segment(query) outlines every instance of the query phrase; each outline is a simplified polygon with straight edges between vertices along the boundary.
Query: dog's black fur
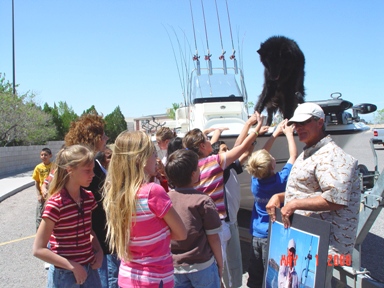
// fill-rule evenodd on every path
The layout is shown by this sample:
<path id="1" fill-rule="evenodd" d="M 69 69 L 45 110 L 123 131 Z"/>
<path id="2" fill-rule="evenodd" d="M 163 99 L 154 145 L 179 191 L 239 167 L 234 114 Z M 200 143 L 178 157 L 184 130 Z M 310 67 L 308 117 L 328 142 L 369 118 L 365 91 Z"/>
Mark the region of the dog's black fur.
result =
<path id="1" fill-rule="evenodd" d="M 273 114 L 279 109 L 284 118 L 291 118 L 298 104 L 304 102 L 304 70 L 305 60 L 304 55 L 295 41 L 282 36 L 272 36 L 263 43 L 262 42 L 259 51 L 260 59 L 265 68 L 264 73 L 265 80 L 262 92 L 255 107 L 255 111 L 262 112 L 266 107 L 268 112 L 267 125 L 271 125 Z"/>

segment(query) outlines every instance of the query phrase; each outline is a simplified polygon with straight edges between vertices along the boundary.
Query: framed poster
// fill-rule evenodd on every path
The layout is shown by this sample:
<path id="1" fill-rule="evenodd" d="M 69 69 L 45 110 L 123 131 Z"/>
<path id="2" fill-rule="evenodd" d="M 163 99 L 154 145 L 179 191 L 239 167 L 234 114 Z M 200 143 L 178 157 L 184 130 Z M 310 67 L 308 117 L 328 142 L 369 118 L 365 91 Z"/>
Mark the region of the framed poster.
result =
<path id="1" fill-rule="evenodd" d="M 300 288 L 325 287 L 325 279 L 327 264 L 330 229 L 330 223 L 309 217 L 296 214 L 291 215 L 291 226 L 286 229 L 283 224 L 280 209 L 276 209 L 276 222 L 269 222 L 269 233 L 267 263 L 267 268 L 265 271 L 263 288 L 283 288 L 287 287 Z"/>

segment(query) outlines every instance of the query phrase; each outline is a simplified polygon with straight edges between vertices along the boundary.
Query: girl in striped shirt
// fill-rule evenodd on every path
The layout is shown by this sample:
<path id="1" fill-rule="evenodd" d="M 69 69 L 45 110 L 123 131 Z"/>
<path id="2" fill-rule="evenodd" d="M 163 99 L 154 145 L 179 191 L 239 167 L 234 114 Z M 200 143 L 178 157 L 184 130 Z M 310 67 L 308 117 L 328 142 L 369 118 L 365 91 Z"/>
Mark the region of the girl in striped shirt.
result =
<path id="1" fill-rule="evenodd" d="M 107 236 L 110 241 L 110 248 L 116 252 L 121 261 L 118 280 L 119 287 L 159 287 L 170 288 L 174 286 L 172 256 L 170 250 L 170 240 L 184 240 L 188 234 L 181 219 L 172 206 L 172 202 L 162 186 L 155 183 L 149 182 L 151 177 L 155 176 L 157 172 L 156 165 L 157 154 L 154 144 L 148 135 L 141 131 L 124 131 L 117 137 L 105 184 L 104 207 L 106 212 L 108 232 Z"/>
<path id="2" fill-rule="evenodd" d="M 39 227 L 33 247 L 33 255 L 53 265 L 49 267 L 47 287 L 82 287 L 102 287 L 97 269 L 101 266 L 103 255 L 101 247 L 92 229 L 91 214 L 97 205 L 92 193 L 82 188 L 89 186 L 93 178 L 94 155 L 87 147 L 80 145 L 73 145 L 59 151 L 56 158 L 56 168 L 53 179 L 49 187 L 48 195 L 49 195 L 42 217 L 43 219 Z M 49 240 L 50 249 L 46 248 Z"/>

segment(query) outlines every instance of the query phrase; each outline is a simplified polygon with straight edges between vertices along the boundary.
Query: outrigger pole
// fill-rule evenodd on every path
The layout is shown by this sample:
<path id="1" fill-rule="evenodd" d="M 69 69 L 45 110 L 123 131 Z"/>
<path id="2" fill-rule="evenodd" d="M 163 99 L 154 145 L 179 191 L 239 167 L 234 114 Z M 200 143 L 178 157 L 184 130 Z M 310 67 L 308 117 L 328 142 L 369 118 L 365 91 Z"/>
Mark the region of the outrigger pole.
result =
<path id="1" fill-rule="evenodd" d="M 227 68 L 226 61 L 224 55 L 226 52 L 225 50 L 224 52 L 222 37 L 220 22 L 218 10 L 217 3 L 217 1 L 215 0 L 215 4 L 216 8 L 218 23 L 219 31 L 221 43 L 222 53 L 219 57 L 220 58 L 218 59 L 223 61 L 223 65 L 224 75 L 228 74 L 227 73 Z"/>
<path id="2" fill-rule="evenodd" d="M 193 30 L 194 35 L 195 49 L 195 54 L 193 56 L 193 61 L 196 61 L 196 65 L 197 75 L 200 76 L 201 74 L 200 63 L 200 59 L 199 61 L 200 55 L 199 57 L 198 52 L 196 38 L 194 22 L 193 14 L 191 0 L 190 1 L 190 8 L 192 20 Z"/>
<path id="3" fill-rule="evenodd" d="M 233 39 L 231 25 L 229 13 L 228 3 L 227 0 L 226 0 L 226 4 L 228 19 L 230 31 L 232 46 L 232 54 L 229 58 L 234 61 L 234 66 L 235 74 L 238 74 L 238 69 L 237 60 L 235 56 L 235 52 Z"/>
<path id="4" fill-rule="evenodd" d="M 209 75 L 212 75 L 212 63 L 210 58 L 212 55 L 210 53 L 208 41 L 207 29 L 206 24 L 206 20 L 204 10 L 203 0 L 201 0 L 202 9 L 204 21 L 205 32 L 207 45 L 207 55 L 205 55 L 205 60 L 208 61 L 208 65 Z"/>

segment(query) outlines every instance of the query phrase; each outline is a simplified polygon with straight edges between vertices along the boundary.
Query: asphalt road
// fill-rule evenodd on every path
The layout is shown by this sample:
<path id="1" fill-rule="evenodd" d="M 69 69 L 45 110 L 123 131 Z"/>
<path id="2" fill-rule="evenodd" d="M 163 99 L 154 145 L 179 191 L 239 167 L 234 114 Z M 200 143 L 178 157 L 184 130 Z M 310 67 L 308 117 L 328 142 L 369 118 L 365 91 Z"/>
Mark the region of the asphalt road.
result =
<path id="1" fill-rule="evenodd" d="M 47 274 L 42 261 L 32 256 L 32 245 L 34 240 L 35 230 L 35 207 L 36 203 L 34 187 L 31 187 L 24 190 L 0 203 L 0 213 L 1 217 L 0 228 L 0 287 L 25 287 L 30 288 L 41 287 L 45 287 Z M 362 266 L 368 269 L 373 277 L 384 282 L 384 270 L 382 262 L 384 258 L 384 213 L 382 210 L 364 241 L 362 247 Z M 366 144 L 371 136 L 371 132 L 367 132 L 362 135 L 361 140 L 349 147 L 349 152 L 370 170 L 374 169 L 374 163 L 371 150 L 369 150 L 369 145 Z M 242 241 L 242 246 L 244 269 L 248 266 L 249 245 L 246 241 Z M 379 162 L 379 169 L 384 169 L 384 147 L 377 146 L 377 151 Z M 243 223 L 247 222 L 245 218 L 247 214 L 239 213 L 239 222 Z"/>

